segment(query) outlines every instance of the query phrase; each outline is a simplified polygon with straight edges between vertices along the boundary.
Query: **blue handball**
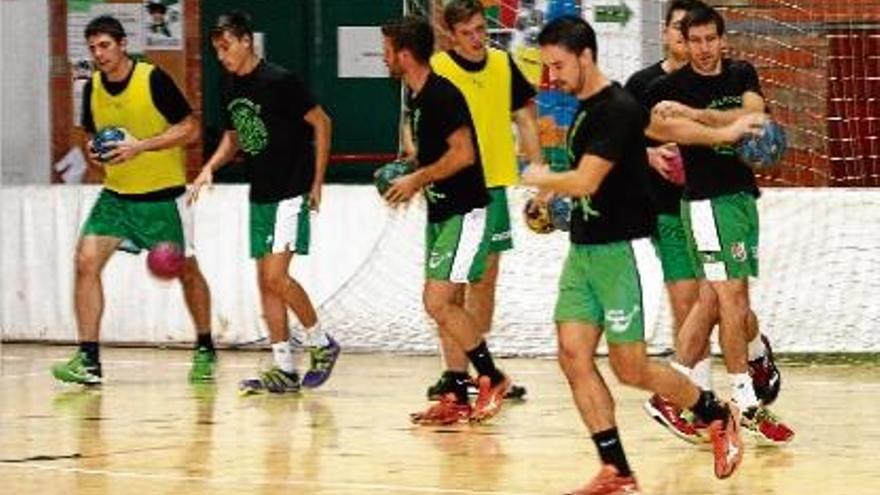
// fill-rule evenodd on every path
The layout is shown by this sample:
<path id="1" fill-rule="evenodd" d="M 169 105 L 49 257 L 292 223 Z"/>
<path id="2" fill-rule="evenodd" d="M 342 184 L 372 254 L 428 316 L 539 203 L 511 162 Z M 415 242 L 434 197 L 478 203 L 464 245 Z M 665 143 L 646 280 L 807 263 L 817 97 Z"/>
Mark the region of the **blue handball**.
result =
<path id="1" fill-rule="evenodd" d="M 385 192 L 391 187 L 392 182 L 400 177 L 407 175 L 413 172 L 414 168 L 411 163 L 400 160 L 396 160 L 379 167 L 374 174 L 374 182 L 380 195 L 384 196 Z"/>
<path id="2" fill-rule="evenodd" d="M 558 230 L 565 231 L 569 231 L 570 227 L 570 220 L 572 207 L 570 199 L 565 197 L 554 197 L 549 203 L 548 208 L 549 206 L 550 215 L 553 226 Z"/>
<path id="3" fill-rule="evenodd" d="M 91 149 L 98 157 L 99 161 L 103 162 L 108 160 L 107 154 L 113 150 L 119 142 L 125 141 L 129 134 L 123 129 L 119 127 L 105 127 L 99 131 L 92 140 Z"/>
<path id="4" fill-rule="evenodd" d="M 754 168 L 765 168 L 774 166 L 780 162 L 787 147 L 787 138 L 784 130 L 778 123 L 768 120 L 764 125 L 760 135 L 748 135 L 737 144 L 737 154 L 744 163 Z"/>

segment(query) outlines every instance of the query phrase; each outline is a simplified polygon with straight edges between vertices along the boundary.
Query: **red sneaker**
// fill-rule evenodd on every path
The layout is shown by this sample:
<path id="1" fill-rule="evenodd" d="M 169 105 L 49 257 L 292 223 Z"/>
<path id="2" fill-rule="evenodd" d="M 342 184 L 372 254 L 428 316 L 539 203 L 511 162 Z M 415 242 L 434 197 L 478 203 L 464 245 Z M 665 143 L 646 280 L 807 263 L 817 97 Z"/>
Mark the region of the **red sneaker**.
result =
<path id="1" fill-rule="evenodd" d="M 760 335 L 765 347 L 765 355 L 748 362 L 748 367 L 749 373 L 752 379 L 754 391 L 757 397 L 764 406 L 769 405 L 775 401 L 779 394 L 781 387 L 781 374 L 775 363 L 772 350 L 769 339 L 764 335 Z"/>
<path id="2" fill-rule="evenodd" d="M 612 465 L 603 465 L 598 474 L 586 485 L 580 488 L 570 492 L 566 495 L 639 495 L 639 488 L 634 476 L 623 477 L 619 475 L 617 469 Z"/>
<path id="3" fill-rule="evenodd" d="M 424 411 L 410 414 L 410 418 L 413 423 L 421 425 L 449 425 L 461 422 L 467 422 L 471 414 L 471 406 L 467 403 L 461 404 L 454 393 L 448 393 L 441 397 L 439 402 L 433 404 Z"/>
<path id="4" fill-rule="evenodd" d="M 757 439 L 759 443 L 767 445 L 783 445 L 789 443 L 793 439 L 795 434 L 793 430 L 765 407 L 752 408 L 743 413 L 741 424 L 744 429 Z"/>
<path id="5" fill-rule="evenodd" d="M 697 426 L 681 408 L 657 394 L 654 394 L 650 399 L 643 404 L 644 409 L 652 418 L 678 437 L 690 443 L 700 443 L 705 440 Z"/>
<path id="6" fill-rule="evenodd" d="M 741 462 L 744 450 L 739 428 L 740 416 L 739 410 L 732 404 L 727 404 L 729 414 L 726 420 L 716 420 L 709 424 L 708 431 L 713 447 L 714 459 L 714 471 L 717 478 L 722 479 L 729 477 L 736 469 Z"/>
<path id="7" fill-rule="evenodd" d="M 501 382 L 492 387 L 489 376 L 480 376 L 477 381 L 478 389 L 478 395 L 469 419 L 473 422 L 481 422 L 486 421 L 497 415 L 501 408 L 505 397 L 511 385 L 510 379 L 504 376 Z"/>

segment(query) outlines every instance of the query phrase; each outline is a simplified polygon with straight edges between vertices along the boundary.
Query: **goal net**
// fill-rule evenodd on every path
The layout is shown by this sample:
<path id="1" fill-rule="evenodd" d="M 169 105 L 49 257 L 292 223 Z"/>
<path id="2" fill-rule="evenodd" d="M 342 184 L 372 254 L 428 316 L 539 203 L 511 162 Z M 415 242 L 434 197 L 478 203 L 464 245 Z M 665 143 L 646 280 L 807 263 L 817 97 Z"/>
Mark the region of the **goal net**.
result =
<path id="1" fill-rule="evenodd" d="M 841 348 L 841 342 L 858 342 L 860 333 L 878 326 L 880 315 L 876 298 L 880 284 L 880 190 L 869 188 L 880 184 L 880 0 L 719 0 L 707 2 L 720 8 L 728 24 L 728 55 L 754 63 L 773 116 L 786 127 L 790 147 L 779 170 L 758 178 L 766 191 L 761 203 L 761 276 L 752 289 L 753 303 L 765 327 L 780 349 L 791 351 L 832 351 Z M 611 78 L 623 82 L 633 72 L 662 58 L 660 34 L 666 2 L 649 0 L 485 0 L 492 44 L 510 51 L 527 77 L 539 88 L 538 105 L 541 138 L 546 160 L 555 165 L 564 164 L 564 136 L 577 102 L 549 87 L 541 70 L 535 36 L 544 22 L 562 14 L 579 14 L 591 22 L 598 34 L 600 66 Z M 321 306 L 322 316 L 331 326 L 370 335 L 357 344 L 367 348 L 415 351 L 436 351 L 436 333 L 421 307 L 424 205 L 419 203 L 390 217 L 369 259 L 347 284 Z M 556 349 L 551 320 L 556 283 L 568 242 L 563 233 L 539 236 L 524 229 L 520 214 L 527 192 L 513 189 L 511 207 L 516 248 L 503 256 L 492 344 L 497 351 L 513 354 L 548 354 Z M 431 18 L 438 34 L 438 49 L 449 47 L 442 19 L 442 0 L 409 0 L 404 10 Z M 653 343 L 657 350 L 670 345 L 670 319 L 665 300 Z"/>

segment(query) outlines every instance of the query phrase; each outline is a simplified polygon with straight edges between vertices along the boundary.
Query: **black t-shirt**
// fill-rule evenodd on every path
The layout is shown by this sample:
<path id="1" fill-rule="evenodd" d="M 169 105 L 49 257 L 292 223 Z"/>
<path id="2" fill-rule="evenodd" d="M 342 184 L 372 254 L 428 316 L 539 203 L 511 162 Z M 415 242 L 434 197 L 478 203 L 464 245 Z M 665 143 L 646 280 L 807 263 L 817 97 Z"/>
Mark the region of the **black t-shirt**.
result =
<path id="1" fill-rule="evenodd" d="M 534 88 L 525 77 L 510 55 L 508 53 L 508 58 L 511 74 L 511 110 L 516 111 L 526 106 L 537 94 Z M 484 70 L 489 59 L 487 58 L 479 62 L 473 62 L 462 57 L 453 50 L 448 50 L 447 52 L 451 59 L 460 67 L 464 70 L 470 72 L 478 72 Z"/>
<path id="2" fill-rule="evenodd" d="M 433 164 L 445 154 L 449 148 L 447 138 L 455 131 L 465 126 L 470 130 L 475 156 L 474 163 L 460 170 L 452 176 L 434 183 L 426 188 L 425 195 L 428 202 L 428 221 L 434 223 L 443 221 L 454 215 L 466 213 L 474 209 L 486 206 L 489 201 L 484 179 L 474 127 L 465 99 L 458 89 L 448 80 L 432 72 L 418 94 L 411 98 L 408 103 L 410 124 L 420 166 L 428 166 Z"/>
<path id="3" fill-rule="evenodd" d="M 683 187 L 663 178 L 652 166 L 648 174 L 650 189 L 658 212 L 668 214 L 679 214 Z M 650 119 L 650 104 L 648 100 L 648 90 L 658 80 L 667 74 L 662 67 L 662 62 L 658 62 L 633 74 L 626 83 L 624 88 L 631 93 L 644 108 L 646 112 L 646 119 Z M 662 144 L 649 139 L 647 141 L 649 146 L 655 146 Z"/>
<path id="4" fill-rule="evenodd" d="M 273 202 L 302 195 L 310 190 L 315 173 L 314 156 L 314 128 L 304 120 L 304 116 L 318 104 L 301 79 L 284 68 L 262 60 L 253 71 L 242 77 L 228 74 L 224 81 L 223 96 L 226 129 L 236 131 L 239 147 L 243 151 L 250 178 L 250 201 L 261 203 Z"/>
<path id="5" fill-rule="evenodd" d="M 611 162 L 613 166 L 593 195 L 579 199 L 575 198 L 571 219 L 571 242 L 578 244 L 602 244 L 645 237 L 649 237 L 653 232 L 656 220 L 656 214 L 648 190 L 647 179 L 648 169 L 644 131 L 647 123 L 644 111 L 632 95 L 615 82 L 595 95 L 580 102 L 567 138 L 572 169 L 576 168 L 584 155 L 595 155 Z"/>
<path id="6" fill-rule="evenodd" d="M 745 61 L 723 59 L 720 75 L 708 76 L 697 74 L 689 65 L 661 79 L 648 90 L 651 107 L 664 100 L 676 101 L 694 108 L 724 110 L 742 107 L 742 94 L 750 91 L 761 94 L 757 73 L 752 65 Z M 701 146 L 681 146 L 687 178 L 684 193 L 687 198 L 695 200 L 706 199 L 739 192 L 747 192 L 757 196 L 758 190 L 752 170 L 739 159 L 733 146 L 724 145 L 715 147 Z"/>
<path id="7" fill-rule="evenodd" d="M 153 101 L 156 107 L 168 122 L 173 125 L 178 123 L 191 114 L 192 110 L 186 99 L 171 77 L 159 67 L 155 66 L 150 75 L 150 88 Z M 80 123 L 87 133 L 93 134 L 97 132 L 91 110 L 92 81 L 90 80 L 84 85 L 81 106 L 82 110 Z M 105 74 L 101 73 L 101 81 L 107 92 L 114 96 L 120 94 L 127 88 L 134 71 L 134 63 L 132 69 L 123 81 L 114 82 L 108 81 Z"/>

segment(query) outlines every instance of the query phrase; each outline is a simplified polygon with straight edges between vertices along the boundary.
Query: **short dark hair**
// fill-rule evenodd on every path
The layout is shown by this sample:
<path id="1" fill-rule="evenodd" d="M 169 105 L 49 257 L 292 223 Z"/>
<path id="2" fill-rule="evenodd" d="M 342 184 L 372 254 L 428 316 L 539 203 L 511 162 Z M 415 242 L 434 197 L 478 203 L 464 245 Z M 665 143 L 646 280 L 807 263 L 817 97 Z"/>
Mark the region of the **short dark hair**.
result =
<path id="1" fill-rule="evenodd" d="M 544 26 L 538 37 L 539 46 L 558 45 L 563 47 L 568 51 L 579 56 L 585 49 L 591 49 L 593 62 L 597 60 L 598 50 L 595 32 L 587 21 L 577 16 L 567 15 L 554 19 Z"/>
<path id="2" fill-rule="evenodd" d="M 253 29 L 250 15 L 242 11 L 235 10 L 219 15 L 211 30 L 211 39 L 221 38 L 226 31 L 235 37 L 239 39 L 247 36 L 253 39 Z"/>
<path id="3" fill-rule="evenodd" d="M 684 37 L 687 38 L 690 29 L 695 26 L 701 26 L 709 24 L 714 24 L 718 35 L 722 37 L 725 33 L 725 21 L 721 14 L 714 8 L 701 2 L 693 8 L 689 10 L 682 22 L 681 30 Z"/>
<path id="4" fill-rule="evenodd" d="M 428 64 L 434 49 L 434 34 L 430 24 L 424 17 L 409 15 L 400 19 L 389 22 L 381 27 L 381 33 L 390 40 L 392 45 L 396 51 L 408 50 L 419 63 Z"/>
<path id="5" fill-rule="evenodd" d="M 484 15 L 484 6 L 480 0 L 452 0 L 446 6 L 443 12 L 444 22 L 449 30 L 453 30 L 455 25 L 467 21 L 477 14 Z"/>
<path id="6" fill-rule="evenodd" d="M 672 20 L 673 14 L 677 11 L 683 11 L 688 12 L 697 6 L 704 4 L 699 0 L 671 0 L 667 6 L 667 9 L 665 13 L 665 26 L 669 26 Z"/>
<path id="7" fill-rule="evenodd" d="M 155 13 L 159 13 L 163 14 L 167 12 L 167 6 L 159 1 L 152 1 L 147 4 L 146 9 L 150 14 Z"/>
<path id="8" fill-rule="evenodd" d="M 102 15 L 91 20 L 84 29 L 84 36 L 86 39 L 101 34 L 105 34 L 110 36 L 118 42 L 127 36 L 122 23 L 114 17 L 109 15 Z"/>

